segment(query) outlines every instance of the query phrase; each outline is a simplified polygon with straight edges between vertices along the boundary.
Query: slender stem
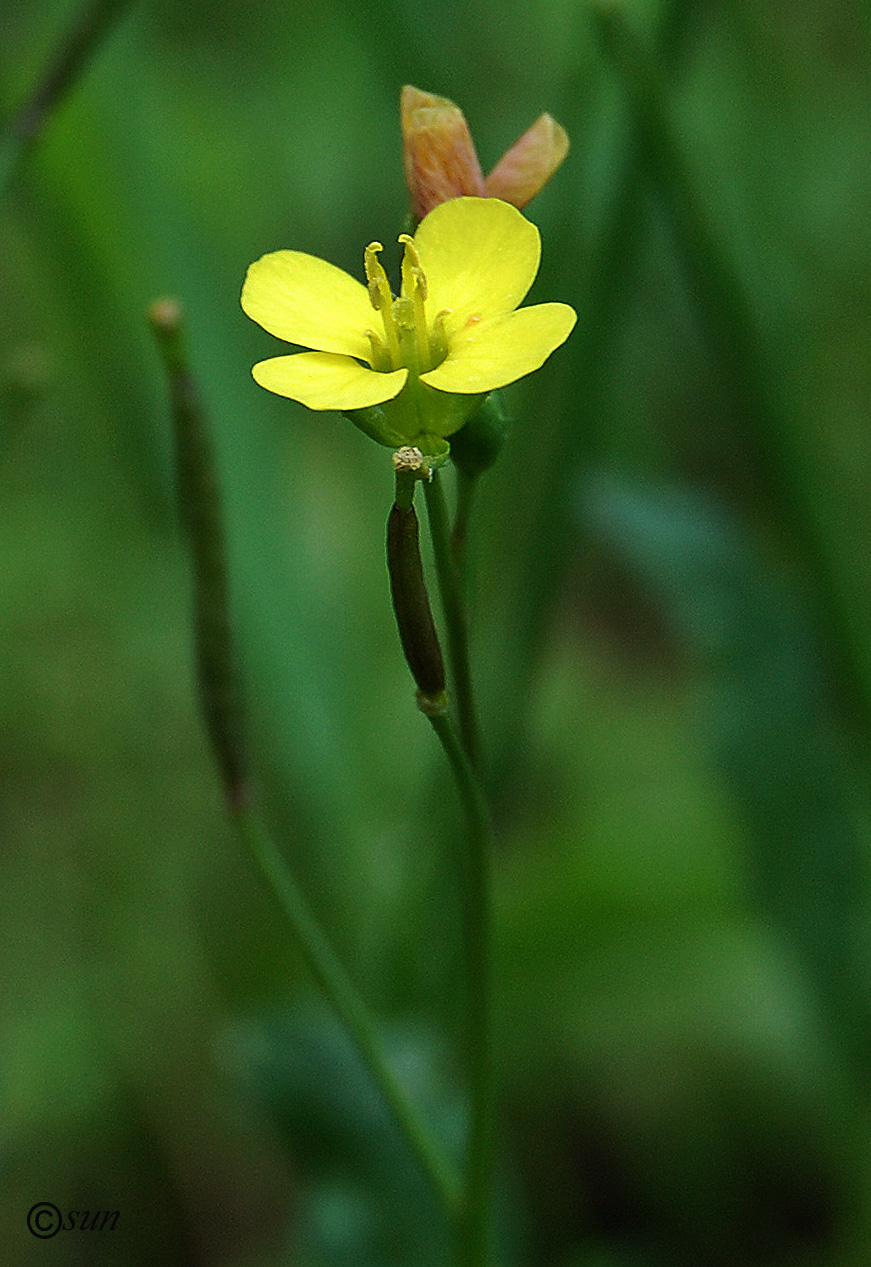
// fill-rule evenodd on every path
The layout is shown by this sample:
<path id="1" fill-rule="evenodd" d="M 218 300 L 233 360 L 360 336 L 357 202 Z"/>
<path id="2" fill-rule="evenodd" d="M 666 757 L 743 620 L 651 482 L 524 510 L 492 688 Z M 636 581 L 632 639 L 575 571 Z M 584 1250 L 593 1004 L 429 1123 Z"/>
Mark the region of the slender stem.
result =
<path id="1" fill-rule="evenodd" d="M 433 624 L 419 550 L 416 519 L 412 503 L 417 470 L 406 470 L 402 449 L 393 457 L 396 470 L 396 497 L 388 523 L 387 554 L 394 610 L 406 659 L 418 686 L 418 702 L 442 745 L 457 786 L 467 827 L 462 898 L 465 974 L 465 1033 L 470 1102 L 462 1199 L 456 1213 L 456 1267 L 488 1267 L 490 1260 L 490 1211 L 493 1117 L 492 996 L 490 881 L 491 833 L 487 805 L 467 747 L 461 741 L 448 708 L 438 637 Z M 462 622 L 457 572 L 452 555 L 446 508 L 436 472 L 430 480 L 424 480 L 439 575 L 447 577 L 442 592 L 444 610 Z M 472 702 L 468 660 L 464 637 L 461 646 L 468 703 Z"/>
<path id="2" fill-rule="evenodd" d="M 89 59 L 129 0 L 94 0 L 80 9 L 71 27 L 52 53 L 34 88 L 24 103 L 0 131 L 0 194 L 4 190 L 17 164 L 42 131 L 46 123 L 76 79 L 83 73 Z"/>
<path id="3" fill-rule="evenodd" d="M 463 888 L 463 906 L 466 971 L 466 1035 L 470 1090 L 470 1116 L 466 1150 L 464 1197 L 458 1220 L 457 1267 L 487 1267 L 491 1260 L 490 1230 L 494 1092 L 492 1024 L 491 855 L 492 838 L 488 812 L 479 780 L 459 739 L 450 714 L 445 709 L 429 711 L 424 708 L 449 761 L 457 785 L 467 825 L 468 848 Z"/>
<path id="4" fill-rule="evenodd" d="M 448 1219 L 457 1220 L 460 1207 L 458 1186 L 428 1129 L 387 1063 L 372 1020 L 367 1008 L 302 894 L 279 851 L 259 820 L 249 809 L 242 807 L 232 812 L 231 817 L 237 831 L 287 918 L 309 969 L 339 1018 L 346 1027 L 407 1141 L 440 1200 Z"/>
<path id="5" fill-rule="evenodd" d="M 456 782 L 466 822 L 468 844 L 461 887 L 466 978 L 466 1051 L 470 1103 L 462 1200 L 456 1212 L 456 1267 L 488 1267 L 490 1260 L 490 1193 L 492 1162 L 493 1084 L 491 999 L 490 826 L 485 800 L 467 748 L 460 740 L 448 708 L 438 636 L 432 620 L 419 549 L 417 525 L 413 504 L 415 482 L 420 478 L 420 465 L 406 466 L 409 454 L 400 449 L 394 456 L 397 495 L 388 520 L 387 555 L 394 610 L 406 659 L 418 686 L 418 702 L 442 744 Z M 457 574 L 452 554 L 445 504 L 436 472 L 424 481 L 439 572 L 447 578 L 442 594 L 446 614 L 462 621 Z M 468 704 L 471 700 L 468 659 L 464 639 L 461 645 Z"/>
<path id="6" fill-rule="evenodd" d="M 436 570 L 447 632 L 447 648 L 457 706 L 462 743 L 471 766 L 477 768 L 479 760 L 478 727 L 471 674 L 467 617 L 461 593 L 460 580 L 452 552 L 449 520 L 440 473 L 436 470 L 424 486 Z"/>

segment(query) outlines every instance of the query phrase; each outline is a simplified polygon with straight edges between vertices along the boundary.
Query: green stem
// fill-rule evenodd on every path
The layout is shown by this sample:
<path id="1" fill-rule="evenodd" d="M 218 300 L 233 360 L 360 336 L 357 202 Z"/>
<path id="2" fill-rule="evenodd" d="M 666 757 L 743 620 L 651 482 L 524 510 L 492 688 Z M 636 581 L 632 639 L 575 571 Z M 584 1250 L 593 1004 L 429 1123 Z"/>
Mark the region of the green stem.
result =
<path id="1" fill-rule="evenodd" d="M 0 131 L 0 195 L 4 191 L 18 163 L 38 137 L 48 120 L 72 85 L 83 72 L 91 56 L 129 0 L 95 0 L 79 11 L 71 27 L 55 49 L 31 93 L 18 110 Z"/>
<path id="2" fill-rule="evenodd" d="M 452 552 L 449 519 L 439 471 L 435 469 L 430 480 L 424 481 L 424 487 L 437 576 L 447 632 L 447 649 L 456 700 L 462 743 L 471 766 L 477 768 L 479 761 L 478 729 L 471 674 L 467 617 L 461 593 L 460 579 Z"/>
<path id="3" fill-rule="evenodd" d="M 304 898 L 279 851 L 257 817 L 245 807 L 232 811 L 231 817 L 237 831 L 287 918 L 309 969 L 339 1018 L 347 1029 L 407 1141 L 440 1200 L 448 1219 L 456 1222 L 461 1207 L 457 1185 L 430 1133 L 386 1061 L 369 1011 Z"/>
<path id="4" fill-rule="evenodd" d="M 438 650 L 438 638 L 433 625 L 420 556 L 412 501 L 419 468 L 405 469 L 402 449 L 393 457 L 396 470 L 396 497 L 388 524 L 388 561 L 394 609 L 406 658 L 418 685 L 418 704 L 429 720 L 445 752 L 457 786 L 467 826 L 467 851 L 461 887 L 466 985 L 466 1055 L 469 1084 L 469 1117 L 462 1201 L 456 1212 L 456 1267 L 487 1267 L 491 1260 L 490 1236 L 493 1112 L 491 913 L 491 829 L 485 800 L 467 743 L 461 742 L 448 709 L 440 651 L 434 659 L 430 643 Z M 459 714 L 471 720 L 471 683 L 464 620 L 444 498 L 436 470 L 424 483 L 456 681 L 464 683 L 466 710 Z"/>
<path id="5" fill-rule="evenodd" d="M 435 708 L 431 712 L 423 707 L 451 765 L 466 819 L 468 849 L 462 890 L 466 968 L 466 1034 L 470 1097 L 470 1116 L 467 1140 L 464 1197 L 458 1218 L 457 1267 L 487 1267 L 491 1260 L 490 1229 L 494 1093 L 492 1028 L 491 853 L 492 839 L 488 812 L 480 784 L 447 710 Z"/>

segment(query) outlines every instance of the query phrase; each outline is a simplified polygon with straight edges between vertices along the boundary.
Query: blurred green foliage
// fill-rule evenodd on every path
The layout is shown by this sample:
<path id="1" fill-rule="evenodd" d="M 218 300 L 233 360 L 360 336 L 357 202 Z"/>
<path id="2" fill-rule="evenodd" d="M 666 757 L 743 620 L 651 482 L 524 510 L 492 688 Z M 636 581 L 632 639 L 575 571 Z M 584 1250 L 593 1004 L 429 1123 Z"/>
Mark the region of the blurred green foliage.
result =
<path id="1" fill-rule="evenodd" d="M 574 303 L 580 325 L 541 373 L 505 392 L 512 433 L 482 489 L 473 551 L 475 653 L 498 834 L 501 1204 L 505 1263 L 574 1266 L 866 1264 L 871 1244 L 871 953 L 868 866 L 871 751 L 871 448 L 869 444 L 871 116 L 867 73 L 871 24 L 861 3 L 624 3 L 628 45 L 581 0 L 278 4 L 140 0 L 118 21 L 12 181 L 0 209 L 5 301 L 0 312 L 0 911 L 0 1191 L 5 1261 L 42 1263 L 46 1248 L 24 1228 L 32 1204 L 122 1210 L 115 1233 L 59 1234 L 51 1250 L 60 1264 L 438 1264 L 444 1232 L 336 1028 L 319 1012 L 279 919 L 228 831 L 191 684 L 188 567 L 175 510 L 165 385 L 144 316 L 149 301 L 169 291 L 186 304 L 194 364 L 215 431 L 231 540 L 233 587 L 259 784 L 273 828 L 366 995 L 392 1028 L 394 1058 L 445 1140 L 458 1132 L 456 811 L 437 748 L 415 710 L 388 603 L 382 541 L 393 476 L 384 453 L 337 416 L 318 417 L 255 388 L 248 367 L 276 347 L 237 306 L 247 263 L 282 245 L 318 254 L 359 275 L 365 242 L 394 240 L 406 211 L 396 101 L 408 81 L 462 104 L 486 168 L 542 109 L 555 114 L 573 139 L 568 163 L 528 211 L 543 231 L 543 266 L 532 296 Z M 77 10 L 68 0 L 24 6 L 1 0 L 0 103 L 11 117 Z"/>

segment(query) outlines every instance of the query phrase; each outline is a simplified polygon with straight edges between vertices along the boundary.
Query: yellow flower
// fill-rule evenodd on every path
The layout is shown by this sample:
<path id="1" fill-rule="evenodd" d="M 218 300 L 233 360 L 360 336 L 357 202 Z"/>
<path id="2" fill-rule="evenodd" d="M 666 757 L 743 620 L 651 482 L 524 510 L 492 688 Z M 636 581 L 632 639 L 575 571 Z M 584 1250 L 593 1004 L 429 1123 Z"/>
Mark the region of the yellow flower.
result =
<path id="1" fill-rule="evenodd" d="M 517 310 L 539 270 L 540 233 L 515 207 L 496 199 L 466 197 L 439 204 L 420 224 L 413 238 L 403 233 L 402 292 L 395 299 L 378 256 L 382 244 L 373 241 L 365 250 L 366 286 L 322 259 L 288 249 L 269 254 L 250 266 L 240 300 L 245 313 L 275 337 L 315 350 L 264 360 L 253 367 L 253 376 L 262 387 L 315 409 L 345 412 L 371 436 L 389 447 L 412 444 L 429 454 L 448 451 L 443 439 L 461 428 L 485 394 L 536 370 L 569 335 L 577 316 L 566 303 L 546 303 Z"/>

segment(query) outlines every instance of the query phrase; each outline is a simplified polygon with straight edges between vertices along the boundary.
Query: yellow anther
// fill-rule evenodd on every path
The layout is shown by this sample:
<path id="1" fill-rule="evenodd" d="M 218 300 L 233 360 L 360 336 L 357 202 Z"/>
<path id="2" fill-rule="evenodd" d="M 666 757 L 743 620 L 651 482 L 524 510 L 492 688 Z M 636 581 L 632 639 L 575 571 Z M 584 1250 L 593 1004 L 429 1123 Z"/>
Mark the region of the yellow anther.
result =
<path id="1" fill-rule="evenodd" d="M 430 344 L 426 318 L 425 305 L 427 294 L 427 284 L 415 243 L 408 234 L 401 234 L 398 240 L 404 247 L 402 266 L 402 295 L 414 305 L 414 324 L 416 333 L 418 350 L 418 359 L 422 373 L 432 367 Z"/>
<path id="2" fill-rule="evenodd" d="M 412 237 L 407 234 L 401 234 L 397 240 L 405 247 L 402 264 L 402 288 L 403 294 L 410 298 L 417 298 L 419 294 L 421 300 L 425 300 L 427 296 L 427 284 L 425 275 L 421 267 L 418 253 Z"/>
<path id="3" fill-rule="evenodd" d="M 386 273 L 377 256 L 384 249 L 380 242 L 374 241 L 365 248 L 364 257 L 364 265 L 367 278 L 370 301 L 376 310 L 383 311 L 385 307 L 389 308 L 392 302 L 392 297 Z"/>
<path id="4" fill-rule="evenodd" d="M 389 368 L 399 368 L 402 363 L 399 352 L 399 342 L 392 315 L 393 298 L 386 273 L 378 258 L 378 253 L 384 248 L 380 242 L 374 241 L 364 251 L 364 263 L 368 286 L 369 297 L 373 307 L 381 313 L 384 325 L 389 361 Z"/>

